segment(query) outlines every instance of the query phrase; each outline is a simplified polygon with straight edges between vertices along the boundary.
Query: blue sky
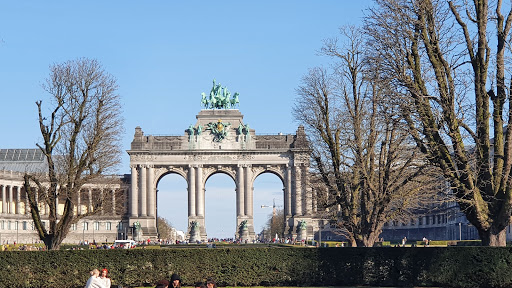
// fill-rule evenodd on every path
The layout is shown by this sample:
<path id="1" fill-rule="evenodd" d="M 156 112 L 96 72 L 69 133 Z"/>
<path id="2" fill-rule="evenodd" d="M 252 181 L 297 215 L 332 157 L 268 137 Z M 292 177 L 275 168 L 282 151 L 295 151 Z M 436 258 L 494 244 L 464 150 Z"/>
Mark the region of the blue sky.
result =
<path id="1" fill-rule="evenodd" d="M 80 57 L 97 58 L 103 65 L 105 70 L 117 78 L 122 99 L 125 122 L 124 150 L 128 150 L 136 126 L 140 126 L 146 134 L 182 135 L 187 127 L 196 122 L 195 116 L 200 110 L 201 92 L 209 92 L 213 78 L 233 92 L 240 93 L 240 110 L 257 134 L 272 133 L 294 133 L 299 125 L 292 117 L 291 110 L 301 78 L 310 68 L 326 64 L 327 59 L 317 55 L 323 39 L 337 37 L 339 27 L 349 24 L 360 25 L 364 9 L 372 4 L 370 0 L 297 1 L 0 1 L 0 92 L 2 103 L 0 118 L 0 148 L 33 148 L 40 139 L 37 122 L 36 100 L 47 99 L 41 85 L 49 72 L 49 65 Z M 223 175 L 215 175 L 206 182 L 206 207 L 208 237 L 232 237 L 235 229 L 235 204 L 234 183 Z M 186 228 L 186 182 L 178 177 L 166 176 L 159 184 L 158 212 L 180 229 Z M 255 227 L 259 231 L 272 209 L 261 209 L 260 205 L 270 205 L 275 197 L 279 205 L 282 185 L 274 175 L 263 175 L 255 182 Z M 118 173 L 129 173 L 129 159 L 126 153 Z"/>

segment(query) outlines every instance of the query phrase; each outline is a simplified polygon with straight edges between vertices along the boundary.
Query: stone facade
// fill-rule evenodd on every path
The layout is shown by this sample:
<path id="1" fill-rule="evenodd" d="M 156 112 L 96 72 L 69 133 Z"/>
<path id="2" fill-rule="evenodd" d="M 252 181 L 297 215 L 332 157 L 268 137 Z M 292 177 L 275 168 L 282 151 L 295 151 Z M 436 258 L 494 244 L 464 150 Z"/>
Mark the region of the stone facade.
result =
<path id="1" fill-rule="evenodd" d="M 38 149 L 0 149 L 0 168 L 5 169 L 0 171 L 0 243 L 33 243 L 39 241 L 39 237 L 35 231 L 29 208 L 28 198 L 23 187 L 23 175 L 27 172 L 43 171 L 46 166 L 45 161 Z M 84 240 L 102 242 L 106 241 L 111 242 L 119 238 L 126 237 L 130 231 L 127 226 L 123 226 L 122 218 L 126 213 L 126 202 L 129 187 L 125 185 L 125 176 L 111 176 L 93 183 L 89 183 L 83 186 L 75 201 L 76 205 L 74 213 L 78 215 L 92 211 L 94 199 L 100 197 L 104 200 L 104 204 L 100 211 L 96 212 L 94 216 L 88 216 L 72 226 L 70 231 L 63 243 L 77 243 Z M 41 200 L 38 206 L 44 223 L 48 226 L 48 206 Z M 63 212 L 64 202 L 61 198 L 58 204 L 59 215 Z"/>
<path id="2" fill-rule="evenodd" d="M 238 228 L 235 234 L 246 241 L 256 239 L 253 223 L 253 182 L 258 175 L 269 172 L 277 175 L 283 184 L 284 208 L 286 220 L 285 234 L 291 237 L 297 237 L 297 223 L 302 220 L 310 224 L 308 237 L 314 235 L 311 224 L 314 220 L 312 193 L 308 184 L 310 152 L 303 126 L 299 127 L 295 135 L 256 135 L 254 130 L 243 122 L 243 116 L 238 109 L 230 109 L 218 110 L 210 109 L 201 111 L 196 117 L 198 122 L 186 129 L 183 136 L 159 136 L 145 135 L 140 127 L 136 128 L 129 152 L 132 179 L 130 189 L 129 225 L 139 221 L 145 236 L 156 237 L 156 188 L 159 180 L 166 174 L 174 173 L 182 176 L 188 182 L 188 238 L 193 232 L 196 238 L 197 232 L 192 230 L 192 224 L 198 225 L 200 240 L 207 240 L 207 227 L 205 227 L 205 183 L 210 176 L 217 173 L 223 173 L 231 177 L 236 184 L 236 221 Z"/>

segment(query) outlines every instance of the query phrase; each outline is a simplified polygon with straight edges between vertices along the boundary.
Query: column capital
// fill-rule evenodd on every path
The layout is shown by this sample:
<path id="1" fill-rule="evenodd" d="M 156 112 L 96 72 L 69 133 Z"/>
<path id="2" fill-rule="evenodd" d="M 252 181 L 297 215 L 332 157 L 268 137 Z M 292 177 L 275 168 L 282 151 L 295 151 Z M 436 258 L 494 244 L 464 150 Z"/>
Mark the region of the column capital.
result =
<path id="1" fill-rule="evenodd" d="M 138 164 L 130 164 L 130 168 L 133 168 L 131 169 L 136 168 L 134 169 L 138 168 Z"/>

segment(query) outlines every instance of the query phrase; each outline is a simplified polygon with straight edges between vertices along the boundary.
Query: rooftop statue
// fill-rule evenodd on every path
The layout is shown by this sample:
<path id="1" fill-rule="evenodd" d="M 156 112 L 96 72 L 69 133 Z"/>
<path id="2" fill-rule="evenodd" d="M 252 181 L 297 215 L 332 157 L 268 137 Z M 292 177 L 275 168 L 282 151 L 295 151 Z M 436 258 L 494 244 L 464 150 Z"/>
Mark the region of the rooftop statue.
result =
<path id="1" fill-rule="evenodd" d="M 215 80 L 213 80 L 213 85 L 208 98 L 204 92 L 202 94 L 201 105 L 206 109 L 227 109 L 234 108 L 236 104 L 239 104 L 239 93 L 236 92 L 233 96 L 226 87 L 222 87 L 220 83 L 217 85 Z"/>

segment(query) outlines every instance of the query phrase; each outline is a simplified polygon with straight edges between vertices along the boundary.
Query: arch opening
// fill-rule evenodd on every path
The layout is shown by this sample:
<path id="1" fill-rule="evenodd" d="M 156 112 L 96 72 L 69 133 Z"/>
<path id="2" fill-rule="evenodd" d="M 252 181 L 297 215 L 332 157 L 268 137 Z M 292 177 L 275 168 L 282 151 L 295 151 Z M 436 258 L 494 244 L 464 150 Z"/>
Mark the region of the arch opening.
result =
<path id="1" fill-rule="evenodd" d="M 188 225 L 188 212 L 186 208 L 188 204 L 188 193 L 187 189 L 188 185 L 186 179 L 177 173 L 171 173 L 173 172 L 161 176 L 156 185 L 157 189 L 157 217 L 161 217 L 169 221 L 173 228 L 177 230 L 176 240 L 183 240 L 186 234 Z"/>
<path id="2" fill-rule="evenodd" d="M 205 186 L 205 225 L 208 239 L 233 239 L 236 229 L 236 185 L 233 179 L 227 174 L 221 171 L 219 171 L 209 176 L 206 181 Z"/>
<path id="3" fill-rule="evenodd" d="M 254 232 L 258 235 L 257 239 L 261 241 L 269 241 L 275 238 L 277 232 L 280 239 L 283 236 L 281 226 L 284 230 L 284 218 L 282 217 L 284 209 L 284 184 L 281 178 L 271 171 L 267 171 L 260 174 L 255 178 L 253 186 L 254 188 L 253 200 L 254 206 Z"/>

